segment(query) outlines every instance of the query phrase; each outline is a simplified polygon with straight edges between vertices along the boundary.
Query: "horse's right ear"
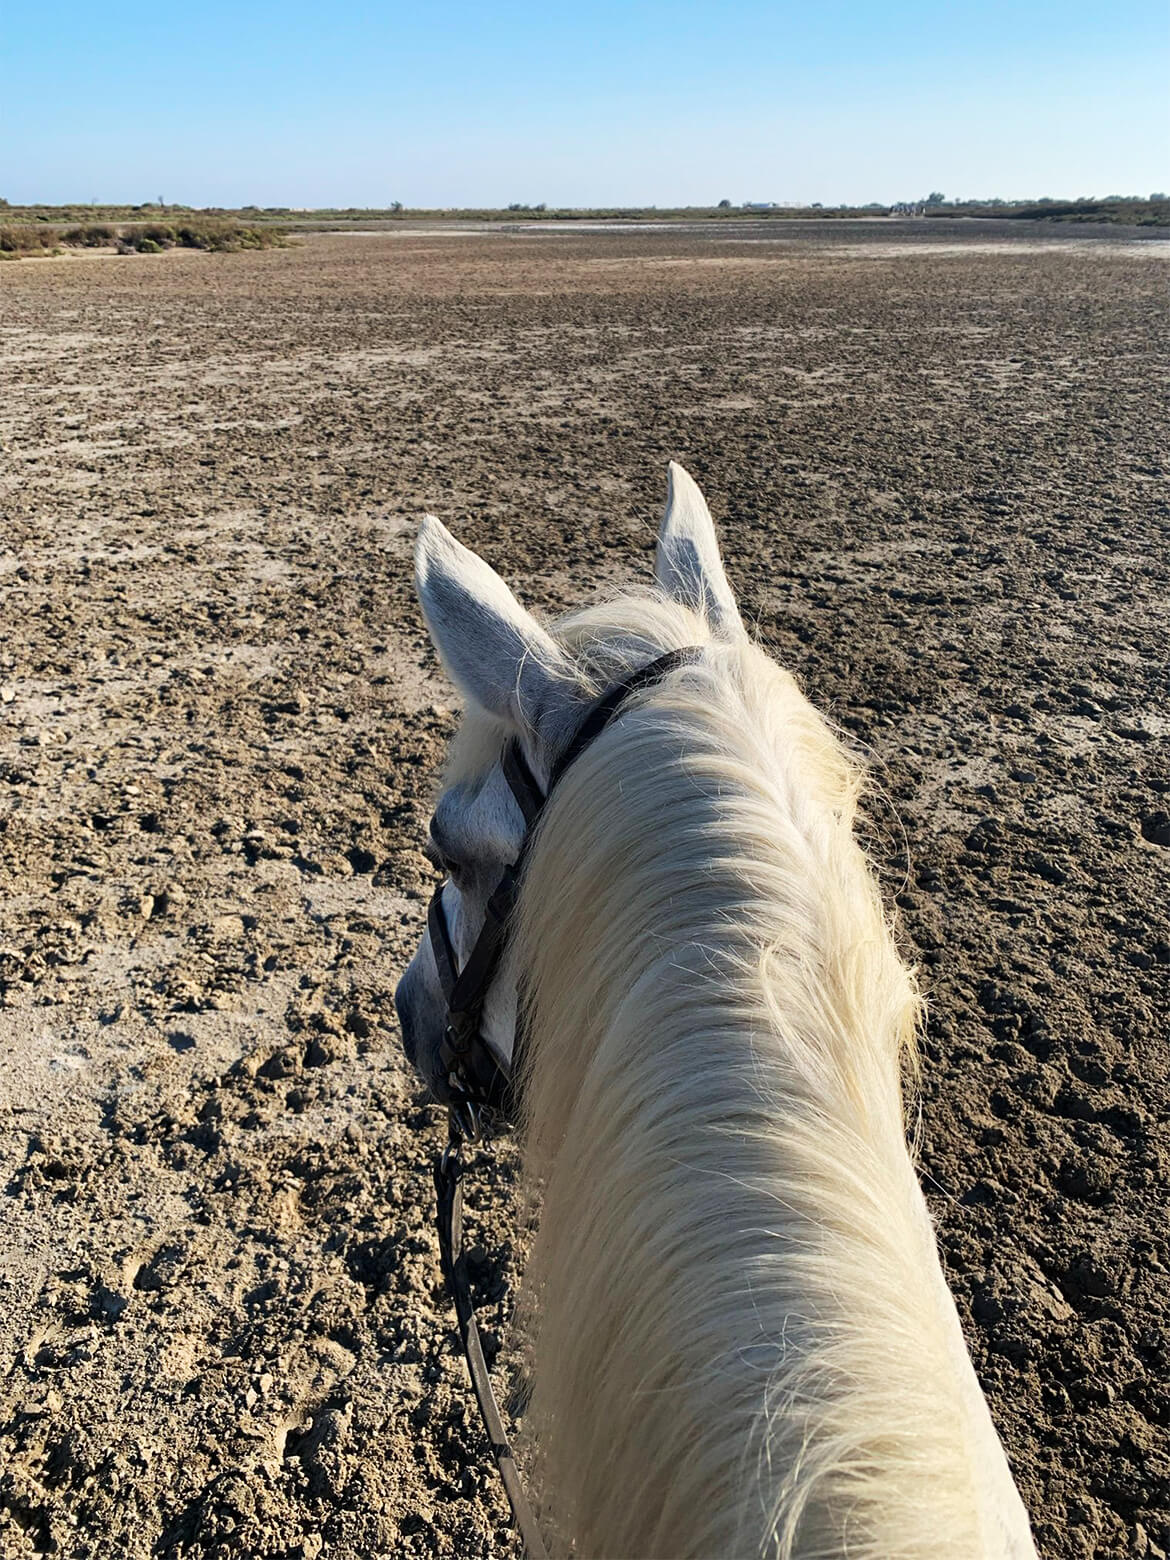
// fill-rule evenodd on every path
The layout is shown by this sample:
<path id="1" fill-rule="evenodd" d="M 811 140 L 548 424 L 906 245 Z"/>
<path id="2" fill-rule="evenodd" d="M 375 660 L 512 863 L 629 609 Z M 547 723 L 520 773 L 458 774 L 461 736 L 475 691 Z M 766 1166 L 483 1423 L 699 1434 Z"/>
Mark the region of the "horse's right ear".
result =
<path id="1" fill-rule="evenodd" d="M 667 504 L 658 539 L 655 570 L 658 583 L 671 597 L 704 615 L 714 632 L 729 636 L 745 634 L 736 602 L 724 571 L 712 517 L 699 487 L 680 464 L 669 462 Z"/>
<path id="2" fill-rule="evenodd" d="M 442 662 L 463 696 L 516 727 L 537 733 L 571 696 L 573 684 L 568 665 L 552 638 L 523 607 L 497 573 L 476 554 L 458 542 L 435 517 L 423 517 L 414 553 L 416 588 L 427 626 Z"/>

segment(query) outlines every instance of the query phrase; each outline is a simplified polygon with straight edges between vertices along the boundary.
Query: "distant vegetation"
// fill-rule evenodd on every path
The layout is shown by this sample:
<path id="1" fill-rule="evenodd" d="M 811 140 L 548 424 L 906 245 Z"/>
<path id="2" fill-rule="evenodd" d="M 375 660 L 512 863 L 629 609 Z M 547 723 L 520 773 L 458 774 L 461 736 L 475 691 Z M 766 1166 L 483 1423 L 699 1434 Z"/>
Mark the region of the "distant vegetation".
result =
<path id="1" fill-rule="evenodd" d="M 707 208 L 552 208 L 543 203 L 513 203 L 503 209 L 407 209 L 399 201 L 382 208 L 332 208 L 301 210 L 286 207 L 194 208 L 157 203 L 134 206 L 12 206 L 0 198 L 0 259 L 59 253 L 68 248 L 115 248 L 122 253 L 155 253 L 175 246 L 220 251 L 268 248 L 283 243 L 286 233 L 330 226 L 462 218 L 486 222 L 603 220 L 608 222 L 803 219 L 841 220 L 886 217 L 965 218 L 1121 225 L 1146 228 L 1170 226 L 1170 197 L 1160 191 L 1147 196 L 1114 195 L 1061 200 L 1046 197 L 1033 201 L 953 200 L 936 191 L 918 200 L 859 206 L 789 205 L 765 201 L 734 203 L 726 198 Z"/>
<path id="2" fill-rule="evenodd" d="M 14 259 L 26 254 L 58 253 L 59 242 L 57 233 L 51 228 L 38 226 L 32 223 L 0 223 L 0 259 Z"/>
<path id="3" fill-rule="evenodd" d="M 1145 196 L 1109 195 L 1101 198 L 1081 197 L 1074 200 L 1058 200 L 1046 197 L 1030 202 L 1005 202 L 997 199 L 960 201 L 947 201 L 941 196 L 936 203 L 932 197 L 921 205 L 922 213 L 933 217 L 957 216 L 1066 222 L 1102 223 L 1133 226 L 1170 226 L 1170 196 L 1161 191 Z"/>
<path id="4" fill-rule="evenodd" d="M 0 258 L 7 259 L 62 253 L 66 249 L 114 249 L 121 254 L 155 254 L 174 247 L 220 252 L 266 249 L 285 243 L 285 229 L 269 223 L 249 226 L 225 216 L 177 211 L 165 221 L 90 221 L 72 226 L 66 225 L 75 208 L 8 208 L 0 201 Z M 108 217 L 111 213 L 108 208 L 79 208 L 87 216 L 99 209 Z M 10 212 L 24 220 L 5 221 Z"/>

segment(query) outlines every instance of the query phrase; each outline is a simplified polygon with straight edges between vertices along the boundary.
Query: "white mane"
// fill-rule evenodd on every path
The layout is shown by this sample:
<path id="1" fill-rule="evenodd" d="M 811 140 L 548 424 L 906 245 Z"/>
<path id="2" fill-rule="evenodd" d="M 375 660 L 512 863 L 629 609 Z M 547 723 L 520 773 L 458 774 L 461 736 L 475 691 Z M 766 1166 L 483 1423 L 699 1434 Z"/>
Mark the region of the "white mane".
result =
<path id="1" fill-rule="evenodd" d="M 852 828 L 861 774 L 793 681 L 746 640 L 712 641 L 703 662 L 654 689 L 637 718 L 615 725 L 568 771 L 549 806 L 530 860 L 514 957 L 523 979 L 530 1035 L 525 1086 L 528 1172 L 546 1191 L 526 1282 L 535 1383 L 527 1421 L 550 1526 L 578 1556 L 843 1556 L 932 1560 L 1010 1552 L 985 1526 L 988 1501 L 975 1448 L 994 1436 L 963 1344 L 905 1142 L 899 1063 L 912 1048 L 918 1001 Z M 599 686 L 663 649 L 711 639 L 703 619 L 668 600 L 636 598 L 572 616 L 554 634 Z"/>

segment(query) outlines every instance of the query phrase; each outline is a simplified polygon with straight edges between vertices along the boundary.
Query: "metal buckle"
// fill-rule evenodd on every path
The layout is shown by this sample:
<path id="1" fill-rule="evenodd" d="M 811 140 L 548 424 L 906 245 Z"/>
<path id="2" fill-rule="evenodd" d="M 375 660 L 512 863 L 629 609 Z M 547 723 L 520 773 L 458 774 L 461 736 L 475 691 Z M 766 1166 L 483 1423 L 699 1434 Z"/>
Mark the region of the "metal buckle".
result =
<path id="1" fill-rule="evenodd" d="M 458 1132 L 462 1140 L 473 1143 L 480 1141 L 486 1134 L 486 1121 L 483 1108 L 467 1096 L 453 1098 L 449 1106 L 449 1118 L 452 1132 Z"/>

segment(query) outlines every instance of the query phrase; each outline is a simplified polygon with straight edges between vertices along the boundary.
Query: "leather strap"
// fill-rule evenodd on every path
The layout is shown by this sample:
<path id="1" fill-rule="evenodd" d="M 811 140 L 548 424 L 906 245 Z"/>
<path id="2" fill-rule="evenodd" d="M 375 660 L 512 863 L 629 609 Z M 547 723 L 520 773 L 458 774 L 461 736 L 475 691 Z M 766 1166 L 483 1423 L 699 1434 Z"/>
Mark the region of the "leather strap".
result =
<path id="1" fill-rule="evenodd" d="M 437 1202 L 438 1232 L 442 1269 L 455 1305 L 459 1333 L 471 1380 L 489 1442 L 528 1560 L 548 1560 L 540 1530 L 522 1484 L 492 1386 L 478 1328 L 462 1246 L 462 1164 L 459 1129 L 452 1120 L 448 1148 L 435 1164 L 434 1178 Z"/>
<path id="2" fill-rule="evenodd" d="M 530 831 L 540 814 L 546 799 L 524 756 L 519 740 L 513 739 L 506 744 L 502 758 L 502 769 L 513 796 L 521 810 L 525 820 L 526 830 Z"/>
<path id="3" fill-rule="evenodd" d="M 667 652 L 636 671 L 623 681 L 614 685 L 593 704 L 568 745 L 554 764 L 550 776 L 548 790 L 552 791 L 564 773 L 581 754 L 622 711 L 626 703 L 634 693 L 661 680 L 680 667 L 698 662 L 704 653 L 701 646 L 689 646 Z"/>

